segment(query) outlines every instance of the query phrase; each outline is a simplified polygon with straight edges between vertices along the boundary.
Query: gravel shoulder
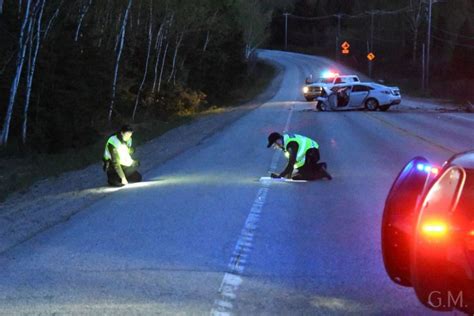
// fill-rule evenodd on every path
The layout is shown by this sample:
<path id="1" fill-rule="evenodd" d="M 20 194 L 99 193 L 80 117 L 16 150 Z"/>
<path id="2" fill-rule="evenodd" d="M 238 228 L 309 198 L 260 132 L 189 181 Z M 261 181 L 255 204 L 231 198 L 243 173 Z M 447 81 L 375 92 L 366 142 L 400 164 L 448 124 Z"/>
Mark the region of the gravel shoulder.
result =
<path id="1" fill-rule="evenodd" d="M 75 214 L 80 212 L 97 201 L 111 194 L 117 190 L 106 186 L 106 177 L 102 169 L 102 163 L 98 157 L 98 162 L 83 169 L 65 173 L 60 176 L 39 181 L 26 190 L 12 194 L 4 203 L 0 204 L 0 254 L 48 229 L 71 218 Z M 254 100 L 238 106 L 224 109 L 221 113 L 203 114 L 190 123 L 171 130 L 159 137 L 137 148 L 136 156 L 141 162 L 140 171 L 144 174 L 145 182 L 147 178 L 147 172 L 193 147 L 227 127 L 242 117 L 272 98 L 279 89 L 283 76 L 283 72 L 280 66 L 275 64 L 279 72 L 267 89 Z"/>
<path id="2" fill-rule="evenodd" d="M 467 112 L 466 108 L 461 105 L 455 104 L 450 100 L 418 98 L 419 97 L 403 96 L 402 94 L 402 100 L 401 104 L 391 107 L 390 111 L 410 111 L 433 112 Z"/>

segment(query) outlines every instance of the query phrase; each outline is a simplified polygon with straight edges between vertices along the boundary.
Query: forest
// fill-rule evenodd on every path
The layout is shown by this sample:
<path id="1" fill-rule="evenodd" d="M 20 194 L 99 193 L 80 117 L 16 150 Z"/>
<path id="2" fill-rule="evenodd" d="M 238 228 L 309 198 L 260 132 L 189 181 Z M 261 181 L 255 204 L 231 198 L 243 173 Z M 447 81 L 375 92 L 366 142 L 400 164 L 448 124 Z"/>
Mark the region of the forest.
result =
<path id="1" fill-rule="evenodd" d="M 84 147 L 103 138 L 101 133 L 126 122 L 137 123 L 154 119 L 165 120 L 174 115 L 199 111 L 228 98 L 233 89 L 246 79 L 254 50 L 263 44 L 268 37 L 267 30 L 275 10 L 286 6 L 289 1 L 202 0 L 7 0 L 0 2 L 0 103 L 1 151 L 8 146 L 16 151 L 56 153 L 66 149 Z"/>
<path id="2" fill-rule="evenodd" d="M 285 13 L 287 18 L 287 45 L 286 49 L 333 58 L 367 73 L 367 52 L 374 52 L 373 77 L 386 80 L 402 86 L 420 88 L 420 76 L 430 46 L 430 87 L 424 91 L 427 96 L 452 97 L 462 101 L 474 99 L 474 64 L 470 58 L 474 52 L 474 2 L 470 0 L 432 0 L 431 12 L 428 0 L 145 0 L 0 0 L 0 129 L 0 150 L 53 153 L 72 148 L 80 148 L 101 140 L 107 132 L 125 122 L 138 123 L 153 120 L 166 120 L 176 115 L 201 111 L 232 97 L 232 91 L 246 81 L 255 64 L 253 54 L 257 48 L 285 49 Z M 351 54 L 341 55 L 339 45 L 346 40 L 351 43 Z"/>

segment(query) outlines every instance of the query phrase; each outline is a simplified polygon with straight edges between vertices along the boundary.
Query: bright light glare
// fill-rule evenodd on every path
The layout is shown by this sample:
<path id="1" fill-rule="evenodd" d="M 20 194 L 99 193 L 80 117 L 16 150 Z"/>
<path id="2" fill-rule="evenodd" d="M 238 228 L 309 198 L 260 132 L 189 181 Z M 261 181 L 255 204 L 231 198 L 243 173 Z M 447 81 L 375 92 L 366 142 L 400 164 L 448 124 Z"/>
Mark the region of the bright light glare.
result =
<path id="1" fill-rule="evenodd" d="M 442 222 L 429 222 L 427 223 L 426 223 L 422 226 L 422 230 L 425 235 L 433 236 L 434 237 L 438 237 L 442 236 L 446 234 L 448 229 L 446 224 Z"/>
<path id="2" fill-rule="evenodd" d="M 303 93 L 307 93 L 308 91 L 308 87 L 304 87 L 303 89 Z"/>
<path id="3" fill-rule="evenodd" d="M 330 71 L 326 71 L 322 73 L 322 78 L 332 78 L 337 76 L 340 74 Z"/>
<path id="4" fill-rule="evenodd" d="M 159 181 L 142 181 L 144 182 L 130 183 L 120 188 L 124 189 L 129 188 L 134 188 L 147 187 L 159 184 Z"/>
<path id="5" fill-rule="evenodd" d="M 117 148 L 119 155 L 120 159 L 120 163 L 126 166 L 130 166 L 133 164 L 133 160 L 130 155 L 129 148 L 125 145 L 123 144 L 117 147 L 119 148 Z"/>
<path id="6" fill-rule="evenodd" d="M 436 175 L 439 173 L 439 169 L 435 167 L 429 166 L 431 165 L 427 165 L 420 163 L 418 163 L 416 167 L 418 171 L 424 171 L 428 173 L 430 173 L 430 172 Z"/>

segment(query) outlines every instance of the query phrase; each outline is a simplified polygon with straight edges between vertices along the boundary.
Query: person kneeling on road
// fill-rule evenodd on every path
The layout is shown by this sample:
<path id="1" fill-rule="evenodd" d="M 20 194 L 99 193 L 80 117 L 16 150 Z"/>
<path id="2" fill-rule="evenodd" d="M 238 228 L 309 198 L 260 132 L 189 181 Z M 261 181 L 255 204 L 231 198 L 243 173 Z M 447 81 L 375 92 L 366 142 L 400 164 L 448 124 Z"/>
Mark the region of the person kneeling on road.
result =
<path id="1" fill-rule="evenodd" d="M 110 136 L 106 144 L 103 158 L 104 166 L 103 165 L 104 170 L 107 174 L 108 182 L 111 186 L 123 186 L 129 183 L 139 182 L 142 181 L 142 175 L 136 170 L 139 166 L 139 161 L 132 159 L 131 154 L 133 154 L 134 150 L 132 146 L 132 139 L 133 131 L 132 127 L 128 125 L 123 125 L 120 131 Z"/>
<path id="2" fill-rule="evenodd" d="M 326 170 L 327 166 L 325 162 L 319 163 L 320 155 L 319 148 L 319 144 L 315 141 L 307 137 L 296 134 L 286 133 L 282 135 L 276 132 L 272 132 L 268 137 L 268 143 L 267 148 L 272 147 L 276 149 L 280 149 L 285 152 L 285 156 L 289 159 L 286 168 L 279 174 L 272 173 L 270 177 L 275 178 L 287 177 L 296 180 L 315 180 L 323 178 L 332 179 L 331 175 Z M 298 170 L 297 174 L 292 177 L 292 173 L 295 168 Z"/>

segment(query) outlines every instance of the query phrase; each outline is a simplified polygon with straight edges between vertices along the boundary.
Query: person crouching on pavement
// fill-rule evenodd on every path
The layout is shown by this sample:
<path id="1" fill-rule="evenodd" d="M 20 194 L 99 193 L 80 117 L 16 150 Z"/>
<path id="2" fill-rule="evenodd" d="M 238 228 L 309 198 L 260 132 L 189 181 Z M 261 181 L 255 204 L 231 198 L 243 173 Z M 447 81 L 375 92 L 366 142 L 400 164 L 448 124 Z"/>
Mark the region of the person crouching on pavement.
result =
<path id="1" fill-rule="evenodd" d="M 110 186 L 123 186 L 129 183 L 140 182 L 142 181 L 142 175 L 136 170 L 139 166 L 139 162 L 131 157 L 134 151 L 132 144 L 133 127 L 127 125 L 123 125 L 119 132 L 118 132 L 109 137 L 106 144 L 103 158 L 104 166 L 104 170 L 107 174 L 108 182 Z"/>
<path id="2" fill-rule="evenodd" d="M 284 177 L 293 179 L 294 180 L 315 180 L 323 178 L 332 179 L 331 175 L 326 170 L 327 165 L 323 162 L 319 164 L 320 155 L 319 148 L 319 144 L 315 141 L 307 137 L 296 134 L 289 133 L 285 133 L 282 135 L 276 132 L 272 132 L 268 137 L 268 143 L 267 148 L 272 147 L 276 149 L 281 149 L 285 154 L 288 159 L 287 167 L 279 174 L 272 173 L 271 178 L 280 178 Z M 297 174 L 292 177 L 293 169 L 297 169 Z"/>

